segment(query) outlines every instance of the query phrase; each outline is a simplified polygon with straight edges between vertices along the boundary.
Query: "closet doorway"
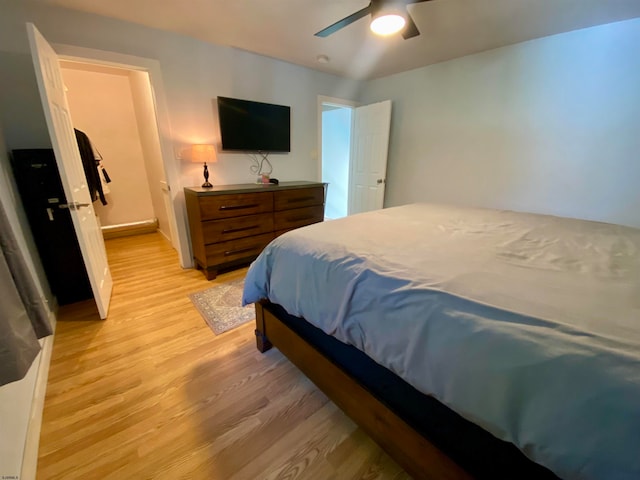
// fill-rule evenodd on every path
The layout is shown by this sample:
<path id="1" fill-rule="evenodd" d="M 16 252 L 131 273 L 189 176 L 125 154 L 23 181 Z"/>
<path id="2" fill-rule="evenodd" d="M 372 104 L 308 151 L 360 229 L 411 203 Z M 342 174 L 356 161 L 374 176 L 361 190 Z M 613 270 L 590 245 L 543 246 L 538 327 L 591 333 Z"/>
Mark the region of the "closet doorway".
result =
<path id="1" fill-rule="evenodd" d="M 106 205 L 96 200 L 94 207 L 104 232 L 111 235 L 120 231 L 145 232 L 157 228 L 176 249 L 177 237 L 175 223 L 168 204 L 170 200 L 160 147 L 153 97 L 147 72 L 116 67 L 66 60 L 59 60 L 74 127 L 87 134 L 111 182 L 104 184 Z"/>
<path id="2" fill-rule="evenodd" d="M 186 212 L 184 208 L 184 196 L 182 191 L 180 166 L 175 156 L 168 109 L 166 103 L 161 66 L 157 60 L 118 53 L 63 44 L 54 45 L 59 62 L 79 64 L 95 67 L 110 67 L 126 71 L 138 81 L 138 87 L 146 92 L 148 109 L 147 121 L 136 120 L 142 141 L 154 145 L 145 149 L 155 153 L 154 161 L 158 163 L 159 176 L 164 174 L 164 180 L 159 181 L 169 222 L 169 235 L 173 248 L 177 250 L 179 263 L 182 268 L 191 268 L 193 264 L 187 227 Z M 155 190 L 157 185 L 152 181 L 150 191 Z M 104 95 L 99 92 L 93 92 L 94 96 Z M 101 151 L 107 165 L 106 153 Z M 160 216 L 164 212 L 156 207 Z M 153 140 L 143 140 L 142 136 L 148 139 L 153 137 Z M 117 179 L 112 177 L 114 187 Z"/>

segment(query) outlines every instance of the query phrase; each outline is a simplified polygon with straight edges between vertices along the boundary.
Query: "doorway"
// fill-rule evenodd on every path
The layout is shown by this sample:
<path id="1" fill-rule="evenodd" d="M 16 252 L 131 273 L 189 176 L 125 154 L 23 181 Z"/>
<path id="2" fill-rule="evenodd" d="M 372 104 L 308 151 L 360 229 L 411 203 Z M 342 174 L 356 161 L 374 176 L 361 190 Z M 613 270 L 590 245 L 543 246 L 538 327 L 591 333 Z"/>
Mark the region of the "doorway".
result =
<path id="1" fill-rule="evenodd" d="M 71 45 L 57 44 L 55 48 L 59 61 L 64 62 L 73 62 L 98 66 L 118 68 L 126 70 L 137 76 L 138 80 L 143 83 L 151 98 L 153 113 L 145 127 L 153 134 L 155 132 L 157 152 L 156 153 L 164 170 L 165 180 L 159 180 L 169 224 L 173 230 L 170 234 L 173 247 L 177 250 L 180 266 L 184 268 L 192 268 L 193 264 L 187 227 L 186 212 L 184 208 L 184 197 L 181 186 L 179 165 L 176 161 L 170 126 L 168 109 L 166 104 L 160 64 L 157 60 L 100 50 L 90 49 Z"/>
<path id="2" fill-rule="evenodd" d="M 157 229 L 176 248 L 176 231 L 167 202 L 168 191 L 163 186 L 167 184 L 159 143 L 156 121 L 156 117 L 148 74 L 142 71 L 75 61 L 61 60 L 60 65 L 70 111 L 76 128 L 86 133 L 105 170 L 100 172 L 103 180 L 107 178 L 111 181 L 104 184 L 106 204 L 95 202 L 94 207 L 104 233 L 120 230 L 133 232 Z"/>
<path id="3" fill-rule="evenodd" d="M 353 112 L 357 104 L 347 100 L 329 97 L 319 96 L 318 101 L 319 123 L 319 176 L 322 182 L 328 183 L 327 195 L 325 202 L 325 220 L 337 219 L 348 215 L 350 161 L 351 151 L 351 139 L 353 120 Z"/>
<path id="4" fill-rule="evenodd" d="M 324 103 L 322 103 L 322 135 L 321 164 L 322 172 L 321 181 L 330 185 L 327 191 L 327 197 L 325 203 L 325 219 L 335 219 L 347 216 L 348 212 L 348 197 L 352 116 L 353 107 Z"/>
<path id="5" fill-rule="evenodd" d="M 319 170 L 318 178 L 329 184 L 325 204 L 325 216 L 327 220 L 383 208 L 385 188 L 391 117 L 391 101 L 387 100 L 372 104 L 359 106 L 353 102 L 334 98 L 318 96 Z"/>

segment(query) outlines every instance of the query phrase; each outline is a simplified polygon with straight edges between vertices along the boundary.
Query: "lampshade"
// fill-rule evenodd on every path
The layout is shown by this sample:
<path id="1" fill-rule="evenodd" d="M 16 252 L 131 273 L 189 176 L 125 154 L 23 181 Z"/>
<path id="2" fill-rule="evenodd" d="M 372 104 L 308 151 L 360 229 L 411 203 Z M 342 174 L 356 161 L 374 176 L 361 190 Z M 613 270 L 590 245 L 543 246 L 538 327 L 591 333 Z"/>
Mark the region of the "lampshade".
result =
<path id="1" fill-rule="evenodd" d="M 217 161 L 215 146 L 206 144 L 195 144 L 187 148 L 183 155 L 186 159 L 192 162 L 197 163 L 213 163 Z"/>
<path id="2" fill-rule="evenodd" d="M 381 7 L 372 13 L 372 20 L 369 28 L 376 34 L 384 36 L 390 35 L 398 32 L 403 29 L 406 23 L 406 10 L 396 4 L 392 3 Z"/>

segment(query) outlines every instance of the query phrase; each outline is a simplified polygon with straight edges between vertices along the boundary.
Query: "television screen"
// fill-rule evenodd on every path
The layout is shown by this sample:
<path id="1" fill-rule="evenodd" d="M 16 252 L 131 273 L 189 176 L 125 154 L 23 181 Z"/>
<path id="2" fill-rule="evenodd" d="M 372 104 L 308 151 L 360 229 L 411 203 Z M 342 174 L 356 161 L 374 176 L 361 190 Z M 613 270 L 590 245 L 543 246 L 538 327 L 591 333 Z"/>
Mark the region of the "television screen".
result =
<path id="1" fill-rule="evenodd" d="M 217 100 L 222 148 L 223 151 L 252 151 L 275 152 L 290 152 L 290 107 L 245 100 L 222 97 L 218 97 Z"/>

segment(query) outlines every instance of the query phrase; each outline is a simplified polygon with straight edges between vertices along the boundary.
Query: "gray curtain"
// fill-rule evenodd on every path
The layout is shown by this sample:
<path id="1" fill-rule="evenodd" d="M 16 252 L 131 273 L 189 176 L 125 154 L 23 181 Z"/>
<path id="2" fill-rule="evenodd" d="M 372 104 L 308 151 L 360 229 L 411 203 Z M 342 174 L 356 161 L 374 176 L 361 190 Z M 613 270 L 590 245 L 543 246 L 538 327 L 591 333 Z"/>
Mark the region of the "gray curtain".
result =
<path id="1" fill-rule="evenodd" d="M 38 339 L 53 334 L 49 319 L 49 311 L 37 288 L 17 243 L 16 237 L 5 212 L 4 206 L 0 201 L 0 245 L 2 253 L 0 255 L 0 385 L 23 379 L 40 350 Z"/>

